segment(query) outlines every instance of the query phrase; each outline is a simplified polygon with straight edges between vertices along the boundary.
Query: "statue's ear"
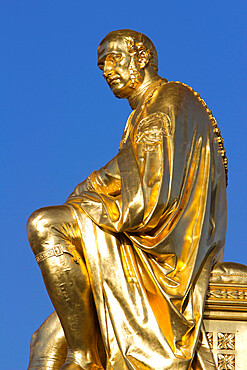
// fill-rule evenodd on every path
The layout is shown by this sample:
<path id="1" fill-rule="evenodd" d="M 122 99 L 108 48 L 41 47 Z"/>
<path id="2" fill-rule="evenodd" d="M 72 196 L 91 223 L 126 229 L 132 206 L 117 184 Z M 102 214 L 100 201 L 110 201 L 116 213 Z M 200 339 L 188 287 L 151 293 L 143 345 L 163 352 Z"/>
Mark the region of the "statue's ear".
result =
<path id="1" fill-rule="evenodd" d="M 146 49 L 142 49 L 139 51 L 138 60 L 140 68 L 144 69 L 146 65 L 147 65 L 149 61 L 149 57 L 148 53 Z"/>

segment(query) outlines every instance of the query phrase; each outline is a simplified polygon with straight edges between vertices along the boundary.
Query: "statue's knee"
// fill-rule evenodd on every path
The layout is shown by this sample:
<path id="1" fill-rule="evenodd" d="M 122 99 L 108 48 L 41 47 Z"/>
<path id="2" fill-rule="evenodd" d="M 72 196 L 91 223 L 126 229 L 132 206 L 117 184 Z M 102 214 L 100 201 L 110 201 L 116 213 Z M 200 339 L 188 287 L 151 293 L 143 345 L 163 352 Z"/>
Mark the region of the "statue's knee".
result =
<path id="1" fill-rule="evenodd" d="M 52 222 L 50 213 L 49 208 L 41 208 L 32 213 L 27 222 L 27 233 L 28 237 L 31 247 L 35 253 L 40 252 L 36 249 L 41 243 L 47 239 L 48 235 L 48 231 L 50 227 Z"/>
<path id="2" fill-rule="evenodd" d="M 70 241 L 78 235 L 77 229 L 78 227 L 73 218 L 73 216 L 69 207 L 65 205 L 60 206 L 55 206 L 47 207 L 39 209 L 32 214 L 28 220 L 27 225 L 27 232 L 29 241 L 32 249 L 35 255 L 47 249 L 49 249 L 55 245 L 63 243 L 66 238 Z M 68 227 L 64 227 L 64 225 L 68 225 Z"/>

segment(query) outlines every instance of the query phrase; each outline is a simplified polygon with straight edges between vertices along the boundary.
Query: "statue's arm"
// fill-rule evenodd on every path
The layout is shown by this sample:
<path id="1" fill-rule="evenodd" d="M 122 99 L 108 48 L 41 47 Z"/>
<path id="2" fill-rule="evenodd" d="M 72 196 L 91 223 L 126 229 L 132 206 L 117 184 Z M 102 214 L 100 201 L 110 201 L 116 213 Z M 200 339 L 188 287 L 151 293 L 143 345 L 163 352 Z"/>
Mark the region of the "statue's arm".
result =
<path id="1" fill-rule="evenodd" d="M 159 195 L 159 191 L 163 177 L 163 157 L 167 155 L 166 151 L 161 143 L 149 144 L 153 147 L 145 155 L 146 159 L 144 164 L 142 156 L 139 158 L 138 151 L 144 152 L 145 143 L 139 142 L 133 137 L 128 140 L 126 144 L 112 160 L 98 171 L 94 171 L 84 182 L 78 185 L 68 199 L 67 202 L 72 203 L 74 202 L 79 203 L 84 212 L 98 225 L 114 232 L 138 232 L 139 229 L 145 227 L 146 221 L 151 213 L 153 213 L 157 203 Z M 167 177 L 167 181 L 169 184 L 169 171 L 166 167 Z"/>
<path id="2" fill-rule="evenodd" d="M 81 197 L 82 197 L 85 192 L 94 192 L 111 196 L 115 196 L 120 194 L 121 190 L 121 181 L 119 169 L 116 155 L 114 158 L 99 170 L 95 171 L 89 175 L 87 179 L 77 185 L 73 192 L 70 195 L 67 200 L 67 202 L 72 201 Z"/>
<path id="3" fill-rule="evenodd" d="M 109 163 L 98 171 L 93 172 L 85 181 L 77 186 L 69 198 L 69 202 L 77 201 L 90 218 L 97 224 L 114 232 L 146 232 L 156 225 L 169 204 L 174 153 L 174 129 L 176 113 L 175 109 L 178 104 L 168 104 L 166 98 L 160 92 L 156 99 L 149 105 L 144 114 L 133 123 L 133 129 L 125 145 Z M 186 158 L 181 158 L 183 163 Z"/>

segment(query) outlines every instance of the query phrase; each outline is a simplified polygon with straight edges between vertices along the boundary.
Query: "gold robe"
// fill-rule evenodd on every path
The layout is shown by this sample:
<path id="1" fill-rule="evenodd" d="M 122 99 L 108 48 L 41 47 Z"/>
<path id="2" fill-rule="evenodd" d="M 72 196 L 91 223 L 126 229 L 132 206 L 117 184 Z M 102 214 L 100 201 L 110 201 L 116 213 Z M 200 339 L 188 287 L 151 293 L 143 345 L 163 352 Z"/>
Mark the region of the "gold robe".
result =
<path id="1" fill-rule="evenodd" d="M 226 231 L 226 184 L 224 168 L 208 110 L 199 95 L 182 83 L 159 81 L 153 83 L 136 109 L 129 117 L 121 143 L 119 152 L 106 166 L 90 175 L 87 180 L 77 186 L 67 201 L 73 209 L 80 225 L 83 243 L 83 250 L 92 288 L 99 324 L 99 329 L 105 346 L 107 357 L 106 369 L 150 369 L 155 370 L 176 369 L 183 370 L 191 368 L 196 351 L 202 367 L 208 370 L 215 367 L 209 352 L 198 350 L 202 341 L 202 316 L 210 272 L 214 263 L 222 258 Z"/>

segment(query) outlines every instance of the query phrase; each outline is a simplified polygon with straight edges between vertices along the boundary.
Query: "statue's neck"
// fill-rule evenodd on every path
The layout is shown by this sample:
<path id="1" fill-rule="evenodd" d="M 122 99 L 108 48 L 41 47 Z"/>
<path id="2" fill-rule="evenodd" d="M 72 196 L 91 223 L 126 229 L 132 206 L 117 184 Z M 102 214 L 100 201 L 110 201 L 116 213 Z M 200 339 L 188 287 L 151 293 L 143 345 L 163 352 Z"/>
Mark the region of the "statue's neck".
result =
<path id="1" fill-rule="evenodd" d="M 136 109 L 137 106 L 142 99 L 149 88 L 151 88 L 153 84 L 155 89 L 156 83 L 157 81 L 161 80 L 161 77 L 157 75 L 156 75 L 151 78 L 145 79 L 144 79 L 143 83 L 140 85 L 128 99 L 130 106 L 133 110 Z"/>

